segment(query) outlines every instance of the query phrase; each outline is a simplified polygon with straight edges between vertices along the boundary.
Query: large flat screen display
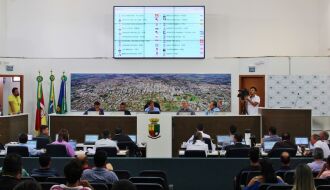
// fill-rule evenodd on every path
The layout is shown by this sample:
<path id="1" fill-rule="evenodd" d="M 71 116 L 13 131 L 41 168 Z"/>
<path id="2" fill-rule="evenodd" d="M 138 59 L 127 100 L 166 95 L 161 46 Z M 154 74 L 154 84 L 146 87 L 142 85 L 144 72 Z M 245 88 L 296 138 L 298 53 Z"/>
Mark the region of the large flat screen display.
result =
<path id="1" fill-rule="evenodd" d="M 134 7 L 130 6 L 114 6 L 114 30 L 113 35 L 114 41 L 113 54 L 114 58 L 198 58 L 202 59 L 205 58 L 205 7 L 203 6 L 153 6 Z"/>

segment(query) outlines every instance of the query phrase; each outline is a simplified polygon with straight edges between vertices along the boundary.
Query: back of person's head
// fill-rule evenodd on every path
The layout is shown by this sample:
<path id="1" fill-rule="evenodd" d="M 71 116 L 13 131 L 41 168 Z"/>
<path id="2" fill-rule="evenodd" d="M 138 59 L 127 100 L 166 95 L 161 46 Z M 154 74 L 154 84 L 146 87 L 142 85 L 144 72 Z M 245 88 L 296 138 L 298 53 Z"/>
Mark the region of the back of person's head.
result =
<path id="1" fill-rule="evenodd" d="M 115 130 L 115 134 L 121 134 L 122 132 L 122 128 L 118 127 L 116 127 Z"/>
<path id="2" fill-rule="evenodd" d="M 204 128 L 203 124 L 198 124 L 196 128 L 198 131 L 203 131 L 204 129 Z"/>
<path id="3" fill-rule="evenodd" d="M 27 134 L 23 133 L 19 135 L 19 140 L 18 138 L 19 143 L 26 144 L 28 140 L 28 138 Z"/>
<path id="4" fill-rule="evenodd" d="M 112 185 L 112 186 L 111 190 L 136 190 L 136 188 L 134 184 L 128 180 L 121 180 L 114 182 Z"/>
<path id="5" fill-rule="evenodd" d="M 229 129 L 231 135 L 234 135 L 237 131 L 237 127 L 233 125 L 231 125 Z"/>
<path id="6" fill-rule="evenodd" d="M 41 154 L 39 157 L 39 163 L 41 167 L 46 168 L 44 167 L 49 167 L 51 162 L 51 157 L 49 155 L 45 154 Z"/>
<path id="7" fill-rule="evenodd" d="M 277 178 L 274 170 L 272 164 L 269 159 L 265 158 L 260 161 L 261 171 L 261 175 L 262 175 L 264 179 L 264 183 L 277 183 Z"/>
<path id="8" fill-rule="evenodd" d="M 23 181 L 17 185 L 15 186 L 13 190 L 42 190 L 41 186 L 40 185 L 40 184 L 33 180 L 25 180 Z"/>
<path id="9" fill-rule="evenodd" d="M 316 147 L 313 151 L 313 157 L 315 160 L 319 160 L 324 158 L 324 153 L 322 148 L 317 147 L 317 149 Z"/>
<path id="10" fill-rule="evenodd" d="M 253 147 L 251 149 L 250 147 L 249 154 L 249 158 L 252 163 L 258 163 L 259 161 L 260 154 L 259 152 L 259 148 Z"/>
<path id="11" fill-rule="evenodd" d="M 69 184 L 73 184 L 77 182 L 81 178 L 83 171 L 82 166 L 80 161 L 76 159 L 74 159 L 69 162 L 69 163 L 65 165 L 64 170 L 64 174 Z"/>
<path id="12" fill-rule="evenodd" d="M 202 140 L 203 139 L 202 134 L 201 132 L 197 132 L 194 134 L 193 143 L 194 144 L 195 144 L 197 140 Z"/>
<path id="13" fill-rule="evenodd" d="M 104 151 L 97 151 L 94 156 L 94 163 L 95 167 L 102 167 L 106 165 L 107 155 L 108 154 Z"/>
<path id="14" fill-rule="evenodd" d="M 242 142 L 243 137 L 242 134 L 241 134 L 238 132 L 237 131 L 234 135 L 234 138 L 235 142 Z"/>
<path id="15" fill-rule="evenodd" d="M 110 131 L 107 129 L 105 129 L 102 134 L 102 136 L 105 140 L 106 139 L 110 137 Z"/>
<path id="16" fill-rule="evenodd" d="M 277 131 L 275 127 L 271 126 L 273 127 L 268 128 L 270 129 L 268 130 L 271 135 L 276 135 Z"/>
<path id="17" fill-rule="evenodd" d="M 64 141 L 68 142 L 69 140 L 69 133 L 67 129 L 61 129 L 58 134 L 58 141 L 60 142 Z"/>
<path id="18" fill-rule="evenodd" d="M 20 174 L 21 174 L 22 167 L 22 163 L 21 158 L 19 155 L 15 154 L 8 154 L 4 159 L 3 163 L 2 174 L 4 175 L 8 175 L 16 177 Z"/>
<path id="19" fill-rule="evenodd" d="M 290 155 L 288 152 L 282 152 L 281 156 L 280 154 L 280 159 L 283 165 L 288 165 L 289 164 L 291 160 Z"/>
<path id="20" fill-rule="evenodd" d="M 312 138 L 316 141 L 320 140 L 320 136 L 317 134 L 312 134 Z"/>
<path id="21" fill-rule="evenodd" d="M 328 140 L 329 138 L 329 133 L 326 131 L 321 131 L 319 137 L 320 135 L 321 140 Z"/>
<path id="22" fill-rule="evenodd" d="M 308 165 L 304 164 L 299 164 L 296 168 L 295 173 L 295 177 L 294 186 L 293 190 L 315 190 L 314 180 L 313 178 L 313 174 L 310 167 Z"/>
<path id="23" fill-rule="evenodd" d="M 290 141 L 291 139 L 290 134 L 286 132 L 284 133 L 283 133 L 281 137 L 282 137 L 282 141 Z"/>

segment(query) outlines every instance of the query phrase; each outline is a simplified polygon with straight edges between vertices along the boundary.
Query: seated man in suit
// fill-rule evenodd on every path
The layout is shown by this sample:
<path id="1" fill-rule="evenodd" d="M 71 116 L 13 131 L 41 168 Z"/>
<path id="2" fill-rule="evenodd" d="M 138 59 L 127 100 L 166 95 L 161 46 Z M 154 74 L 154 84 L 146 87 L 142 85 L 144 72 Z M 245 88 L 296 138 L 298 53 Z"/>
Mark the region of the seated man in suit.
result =
<path id="1" fill-rule="evenodd" d="M 119 106 L 119 110 L 117 111 L 124 111 L 124 114 L 127 115 L 131 115 L 131 113 L 128 109 L 127 111 L 126 104 L 125 102 L 121 102 Z"/>
<path id="2" fill-rule="evenodd" d="M 115 134 L 112 138 L 113 141 L 117 141 L 117 143 L 124 142 L 130 142 L 132 146 L 133 147 L 129 147 L 130 155 L 130 156 L 137 155 L 138 152 L 139 154 L 138 147 L 132 140 L 128 135 L 124 134 L 123 133 L 121 128 L 119 127 L 118 126 L 115 130 Z"/>
<path id="3" fill-rule="evenodd" d="M 231 149 L 242 148 L 251 148 L 247 145 L 242 144 L 242 142 L 243 136 L 239 133 L 238 132 L 234 134 L 234 145 L 229 145 L 225 147 L 226 152 L 227 151 Z"/>
<path id="4" fill-rule="evenodd" d="M 40 128 L 40 134 L 36 137 L 48 138 L 50 143 L 52 142 L 51 137 L 49 135 L 49 127 L 46 125 L 41 125 Z"/>
<path id="5" fill-rule="evenodd" d="M 100 109 L 100 102 L 96 101 L 95 103 L 94 101 L 94 107 L 90 108 L 84 112 L 84 115 L 87 115 L 89 111 L 98 111 L 99 113 L 99 115 L 104 115 L 104 111 L 101 107 Z"/>
<path id="6" fill-rule="evenodd" d="M 296 153 L 297 151 L 297 145 L 296 145 L 290 141 L 291 137 L 290 139 L 290 134 L 288 133 L 283 133 L 282 136 L 282 140 L 278 142 L 275 143 L 272 149 L 269 153 L 269 154 L 277 149 L 284 148 L 291 148 L 295 150 Z"/>
<path id="7" fill-rule="evenodd" d="M 154 101 L 152 100 L 150 100 L 147 105 L 148 105 L 145 109 L 144 111 L 148 113 L 151 112 L 160 112 L 160 108 L 156 106 Z"/>
<path id="8" fill-rule="evenodd" d="M 268 141 L 281 141 L 281 137 L 279 137 L 276 133 L 277 129 L 275 127 L 271 127 L 268 129 L 269 135 L 270 136 L 268 136 L 263 139 L 263 142 Z"/>

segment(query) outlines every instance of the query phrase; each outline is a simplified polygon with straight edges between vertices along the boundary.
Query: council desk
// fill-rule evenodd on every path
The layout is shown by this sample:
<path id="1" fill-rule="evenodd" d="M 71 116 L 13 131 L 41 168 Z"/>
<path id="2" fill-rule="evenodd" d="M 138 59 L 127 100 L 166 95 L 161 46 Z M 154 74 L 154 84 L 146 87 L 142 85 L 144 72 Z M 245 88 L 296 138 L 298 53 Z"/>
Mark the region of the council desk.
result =
<path id="1" fill-rule="evenodd" d="M 23 133 L 28 133 L 28 115 L 27 113 L 23 113 L 21 114 L 1 116 L 0 117 L 0 142 L 4 144 L 9 142 L 16 141 L 17 141 L 18 137 L 18 134 Z"/>

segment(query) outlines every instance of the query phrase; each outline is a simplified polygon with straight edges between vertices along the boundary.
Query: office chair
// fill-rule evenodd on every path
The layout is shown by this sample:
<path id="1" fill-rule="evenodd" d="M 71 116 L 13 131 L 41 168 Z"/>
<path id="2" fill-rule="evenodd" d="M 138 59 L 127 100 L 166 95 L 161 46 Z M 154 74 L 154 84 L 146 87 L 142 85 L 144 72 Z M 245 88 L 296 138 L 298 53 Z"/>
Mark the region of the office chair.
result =
<path id="1" fill-rule="evenodd" d="M 206 154 L 204 150 L 186 150 L 184 154 L 184 157 L 206 157 Z"/>
<path id="2" fill-rule="evenodd" d="M 46 152 L 49 156 L 54 157 L 68 157 L 67 151 L 65 145 L 59 144 L 47 144 L 46 147 Z"/>
<path id="3" fill-rule="evenodd" d="M 33 140 L 36 140 L 37 144 L 37 149 L 45 149 L 46 147 L 46 145 L 50 143 L 49 138 L 43 137 L 34 137 Z"/>
<path id="4" fill-rule="evenodd" d="M 137 190 L 163 190 L 163 187 L 161 185 L 152 183 L 134 183 L 134 186 L 135 184 Z"/>
<path id="5" fill-rule="evenodd" d="M 249 155 L 250 148 L 246 147 L 247 148 L 233 148 L 226 151 L 226 157 L 248 157 Z"/>
<path id="6" fill-rule="evenodd" d="M 212 146 L 211 139 L 209 138 L 203 138 L 204 143 L 208 145 L 209 152 L 210 151 L 212 151 Z"/>
<path id="7" fill-rule="evenodd" d="M 283 152 L 288 152 L 290 156 L 291 157 L 295 157 L 296 155 L 296 150 L 292 148 L 276 148 L 272 150 L 272 151 L 268 153 L 268 157 L 280 157 Z"/>
<path id="8" fill-rule="evenodd" d="M 278 184 L 275 184 L 268 186 L 269 187 L 265 190 L 292 190 L 293 186 L 292 185 Z"/>
<path id="9" fill-rule="evenodd" d="M 29 152 L 28 147 L 22 146 L 8 146 L 7 149 L 7 154 L 11 154 L 12 153 L 20 155 L 22 157 L 29 157 Z"/>
<path id="10" fill-rule="evenodd" d="M 129 182 L 130 181 L 133 183 L 153 183 L 158 184 L 162 186 L 164 190 L 168 190 L 168 184 L 166 184 L 164 179 L 160 177 L 133 177 L 129 178 Z"/>
<path id="11" fill-rule="evenodd" d="M 283 178 L 286 183 L 290 185 L 292 185 L 294 182 L 294 178 L 295 170 L 291 170 L 287 171 L 284 175 L 284 178 Z"/>
<path id="12" fill-rule="evenodd" d="M 54 185 L 60 185 L 58 183 L 50 182 L 39 182 L 40 186 L 41 184 L 42 190 L 48 190 Z"/>
<path id="13" fill-rule="evenodd" d="M 167 184 L 166 188 L 168 188 L 169 184 L 168 185 L 168 180 L 167 173 L 165 171 L 161 170 L 144 170 L 140 172 L 139 175 L 139 176 L 148 177 L 159 177 L 164 179 L 166 186 Z M 173 186 L 172 184 L 169 186 Z"/>
<path id="14" fill-rule="evenodd" d="M 91 183 L 91 187 L 92 186 L 94 190 L 108 190 L 108 186 L 104 183 Z"/>
<path id="15" fill-rule="evenodd" d="M 103 151 L 107 153 L 107 157 L 116 157 L 117 155 L 117 148 L 115 147 L 98 147 L 97 149 L 96 147 L 96 152 L 99 151 Z"/>
<path id="16" fill-rule="evenodd" d="M 119 180 L 124 179 L 129 179 L 131 176 L 130 172 L 127 170 L 113 170 L 113 171 L 117 176 Z"/>
<path id="17" fill-rule="evenodd" d="M 67 179 L 64 177 L 48 177 L 47 180 L 47 182 L 51 182 L 61 184 L 66 184 L 67 183 Z"/>

